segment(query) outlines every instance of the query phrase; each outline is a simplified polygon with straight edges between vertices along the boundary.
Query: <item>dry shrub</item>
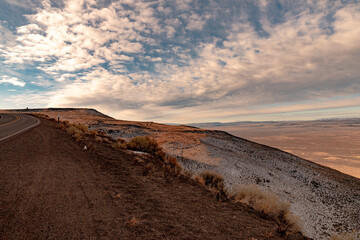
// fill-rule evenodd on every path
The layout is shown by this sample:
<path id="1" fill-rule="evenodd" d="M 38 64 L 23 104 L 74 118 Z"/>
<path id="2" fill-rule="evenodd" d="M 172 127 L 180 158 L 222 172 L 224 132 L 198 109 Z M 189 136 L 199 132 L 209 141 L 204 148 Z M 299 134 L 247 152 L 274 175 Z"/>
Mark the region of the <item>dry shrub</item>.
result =
<path id="1" fill-rule="evenodd" d="M 75 138 L 77 143 L 78 142 L 79 142 L 83 136 L 82 134 L 76 133 L 73 135 L 74 140 Z"/>
<path id="2" fill-rule="evenodd" d="M 209 171 L 205 171 L 201 173 L 200 176 L 203 180 L 205 185 L 216 189 L 219 190 L 224 188 L 224 178 L 219 174 L 215 172 Z"/>
<path id="3" fill-rule="evenodd" d="M 112 146 L 113 148 L 120 149 L 125 149 L 127 148 L 127 144 L 126 141 L 122 142 L 123 141 L 117 141 L 113 143 Z"/>
<path id="4" fill-rule="evenodd" d="M 193 172 L 189 170 L 183 169 L 180 165 L 181 169 L 181 172 L 180 177 L 184 179 L 192 179 L 193 175 Z"/>
<path id="5" fill-rule="evenodd" d="M 95 129 L 91 130 L 89 132 L 90 135 L 95 136 L 99 135 L 97 130 Z"/>
<path id="6" fill-rule="evenodd" d="M 139 136 L 133 138 L 128 142 L 127 147 L 132 150 L 134 150 L 146 152 L 156 155 L 162 158 L 166 155 L 165 154 L 154 138 L 153 138 L 149 136 Z"/>
<path id="7" fill-rule="evenodd" d="M 228 200 L 228 194 L 226 188 L 225 189 L 224 179 L 221 175 L 215 172 L 209 171 L 205 171 L 201 173 L 200 176 L 203 180 L 205 185 L 210 187 L 216 190 L 217 192 L 216 196 L 217 200 L 227 201 Z"/>
<path id="8" fill-rule="evenodd" d="M 83 132 L 79 129 L 74 126 L 71 126 L 66 129 L 66 130 L 70 135 L 79 134 L 83 134 Z"/>
<path id="9" fill-rule="evenodd" d="M 279 197 L 275 194 L 263 192 L 258 186 L 254 185 L 245 186 L 237 187 L 233 189 L 233 193 L 236 201 L 241 202 L 250 206 L 257 210 L 275 218 L 281 221 L 286 223 L 287 227 L 290 227 L 296 231 L 300 231 L 299 223 L 300 223 L 299 219 L 290 212 L 289 207 L 290 209 L 290 204 L 287 202 L 280 201 Z"/>
<path id="10" fill-rule="evenodd" d="M 49 121 L 50 117 L 48 115 L 40 113 L 32 113 L 31 115 L 35 116 L 36 117 L 44 119 L 48 119 Z"/>
<path id="11" fill-rule="evenodd" d="M 198 175 L 195 175 L 194 178 L 194 180 L 201 184 L 201 185 L 205 185 L 205 182 L 203 178 Z"/>
<path id="12" fill-rule="evenodd" d="M 82 124 L 79 124 L 75 125 L 75 127 L 82 131 L 82 132 L 86 134 L 89 133 L 88 127 L 86 125 Z"/>
<path id="13" fill-rule="evenodd" d="M 178 162 L 176 158 L 171 156 L 167 156 L 166 158 L 165 156 L 164 162 L 170 165 L 170 167 L 175 175 L 178 176 L 182 174 L 182 168 L 180 164 Z"/>
<path id="14" fill-rule="evenodd" d="M 67 131 L 67 133 L 71 135 L 75 140 L 76 138 L 76 142 L 80 142 L 84 135 L 89 133 L 88 127 L 86 125 L 82 124 L 71 124 L 67 121 L 62 121 L 64 122 L 60 122 L 57 127 Z"/>
<path id="15" fill-rule="evenodd" d="M 98 136 L 96 136 L 95 139 L 96 142 L 102 142 L 103 140 L 103 138 Z"/>

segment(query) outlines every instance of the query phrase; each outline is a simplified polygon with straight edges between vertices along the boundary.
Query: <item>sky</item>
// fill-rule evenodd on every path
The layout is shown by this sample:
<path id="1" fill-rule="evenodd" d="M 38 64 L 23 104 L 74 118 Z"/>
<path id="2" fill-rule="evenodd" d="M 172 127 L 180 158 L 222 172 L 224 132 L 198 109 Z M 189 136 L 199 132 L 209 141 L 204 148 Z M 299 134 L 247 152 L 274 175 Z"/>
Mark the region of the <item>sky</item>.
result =
<path id="1" fill-rule="evenodd" d="M 172 123 L 225 122 L 238 121 L 297 120 L 332 118 L 360 117 L 360 1 L 288 0 L 177 0 L 22 0 L 0 0 L 0 109 L 56 107 L 91 107 L 118 119 L 139 120 Z"/>

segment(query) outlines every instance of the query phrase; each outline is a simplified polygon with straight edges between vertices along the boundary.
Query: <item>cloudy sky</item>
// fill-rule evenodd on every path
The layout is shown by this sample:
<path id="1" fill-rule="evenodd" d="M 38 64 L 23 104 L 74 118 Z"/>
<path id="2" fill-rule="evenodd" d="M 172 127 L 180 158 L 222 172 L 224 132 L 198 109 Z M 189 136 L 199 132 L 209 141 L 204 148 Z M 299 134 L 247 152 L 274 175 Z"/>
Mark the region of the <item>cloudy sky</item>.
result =
<path id="1" fill-rule="evenodd" d="M 0 108 L 47 107 L 91 107 L 120 119 L 143 120 L 162 122 L 187 123 L 217 121 L 316 119 L 339 117 L 360 117 L 360 1 L 287 0 L 217 0 L 65 0 L 0 0 Z"/>

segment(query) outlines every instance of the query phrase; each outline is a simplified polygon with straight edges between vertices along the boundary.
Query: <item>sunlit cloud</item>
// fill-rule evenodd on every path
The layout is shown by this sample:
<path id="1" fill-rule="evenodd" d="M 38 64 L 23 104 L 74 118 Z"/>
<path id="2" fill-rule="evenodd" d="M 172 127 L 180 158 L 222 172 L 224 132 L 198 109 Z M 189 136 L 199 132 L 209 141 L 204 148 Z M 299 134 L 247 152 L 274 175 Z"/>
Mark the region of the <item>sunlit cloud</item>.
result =
<path id="1" fill-rule="evenodd" d="M 11 78 L 5 75 L 6 76 L 1 76 L 0 79 L 0 84 L 11 84 L 15 86 L 23 87 L 27 84 L 26 83 L 14 77 Z"/>

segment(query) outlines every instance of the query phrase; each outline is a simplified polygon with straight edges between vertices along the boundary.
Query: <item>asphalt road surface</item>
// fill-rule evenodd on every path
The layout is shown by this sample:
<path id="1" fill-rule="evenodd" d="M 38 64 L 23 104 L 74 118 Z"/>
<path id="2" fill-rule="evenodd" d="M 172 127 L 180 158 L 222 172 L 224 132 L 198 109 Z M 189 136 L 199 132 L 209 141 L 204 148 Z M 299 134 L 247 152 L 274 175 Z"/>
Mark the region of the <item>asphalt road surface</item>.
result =
<path id="1" fill-rule="evenodd" d="M 27 115 L 23 114 L 7 113 L 0 113 L 0 141 L 4 140 L 10 137 L 22 132 L 39 124 L 40 122 L 37 118 Z"/>

